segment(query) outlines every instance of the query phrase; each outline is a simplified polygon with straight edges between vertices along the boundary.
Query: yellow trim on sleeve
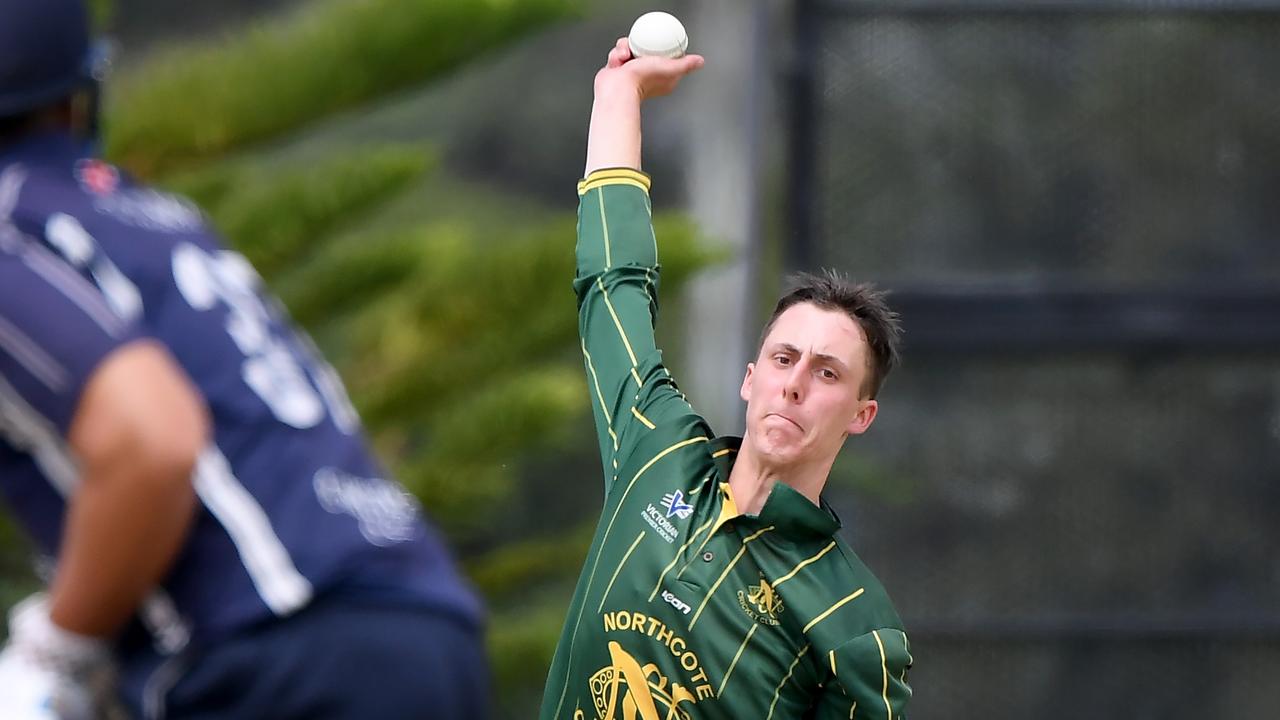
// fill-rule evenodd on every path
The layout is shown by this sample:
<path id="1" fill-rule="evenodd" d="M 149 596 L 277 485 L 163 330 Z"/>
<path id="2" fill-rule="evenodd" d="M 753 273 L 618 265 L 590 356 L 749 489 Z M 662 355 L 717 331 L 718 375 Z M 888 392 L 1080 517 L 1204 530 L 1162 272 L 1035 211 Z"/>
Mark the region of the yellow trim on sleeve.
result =
<path id="1" fill-rule="evenodd" d="M 631 168 L 609 168 L 594 171 L 578 183 L 578 195 L 584 195 L 591 190 L 615 184 L 629 185 L 639 188 L 647 194 L 651 187 L 651 180 L 647 174 Z"/>
<path id="2" fill-rule="evenodd" d="M 607 179 L 595 180 L 590 183 L 585 183 L 579 186 L 579 196 L 584 195 L 592 190 L 614 185 L 629 185 L 637 188 L 647 193 L 649 188 L 644 184 L 629 178 L 605 178 Z"/>
<path id="3" fill-rule="evenodd" d="M 607 214 L 604 202 L 604 193 L 598 194 L 600 218 L 605 256 L 605 266 L 606 270 L 612 268 L 611 255 L 611 246 Z"/>
<path id="4" fill-rule="evenodd" d="M 651 430 L 656 429 L 656 425 L 641 413 L 638 409 L 633 406 L 631 409 L 632 414 L 646 426 Z"/>
<path id="5" fill-rule="evenodd" d="M 612 418 L 605 401 L 599 383 L 597 374 L 595 370 L 591 356 L 585 345 L 585 341 L 580 341 L 583 354 L 585 358 L 588 371 L 591 377 L 597 398 L 603 414 L 606 420 L 608 432 L 613 441 L 613 448 L 615 452 L 619 449 L 619 441 L 612 427 Z"/>
<path id="6" fill-rule="evenodd" d="M 601 278 L 597 277 L 596 282 L 606 306 L 610 314 L 631 362 L 631 374 L 637 385 L 637 390 L 644 385 L 636 370 L 638 360 L 631 346 L 622 323 L 609 298 L 608 292 L 605 288 Z"/>
<path id="7" fill-rule="evenodd" d="M 887 660 L 884 646 L 877 630 L 872 632 L 878 646 L 882 662 L 882 674 L 883 678 L 882 695 L 886 708 L 887 716 L 888 720 L 893 720 L 892 709 L 890 702 L 887 695 L 889 676 L 887 668 Z"/>

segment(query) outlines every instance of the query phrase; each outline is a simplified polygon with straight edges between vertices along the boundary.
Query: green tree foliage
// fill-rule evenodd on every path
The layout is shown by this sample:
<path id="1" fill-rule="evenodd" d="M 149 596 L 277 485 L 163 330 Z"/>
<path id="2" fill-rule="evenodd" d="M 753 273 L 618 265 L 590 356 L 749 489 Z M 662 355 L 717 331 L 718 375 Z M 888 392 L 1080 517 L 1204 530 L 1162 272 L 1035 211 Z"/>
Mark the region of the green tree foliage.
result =
<path id="1" fill-rule="evenodd" d="M 151 175 L 184 163 L 213 157 L 248 144 L 279 135 L 322 117 L 438 76 L 481 53 L 577 10 L 581 0 L 361 0 L 322 0 L 296 15 L 231 36 L 221 43 L 196 49 L 176 48 L 125 79 L 118 91 L 129 100 L 115 104 L 108 144 L 108 152 L 138 173 Z"/>

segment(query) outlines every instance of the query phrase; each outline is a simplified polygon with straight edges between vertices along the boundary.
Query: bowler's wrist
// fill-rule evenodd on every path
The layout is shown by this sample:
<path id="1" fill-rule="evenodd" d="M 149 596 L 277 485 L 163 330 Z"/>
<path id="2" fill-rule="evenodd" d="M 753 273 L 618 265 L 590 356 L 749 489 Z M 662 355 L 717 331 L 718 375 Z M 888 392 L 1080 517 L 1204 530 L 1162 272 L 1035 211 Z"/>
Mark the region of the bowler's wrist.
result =
<path id="1" fill-rule="evenodd" d="M 596 107 L 619 107 L 623 108 L 638 107 L 643 99 L 643 93 L 637 81 L 633 76 L 622 73 L 607 73 L 597 78 L 594 88 L 594 99 Z"/>

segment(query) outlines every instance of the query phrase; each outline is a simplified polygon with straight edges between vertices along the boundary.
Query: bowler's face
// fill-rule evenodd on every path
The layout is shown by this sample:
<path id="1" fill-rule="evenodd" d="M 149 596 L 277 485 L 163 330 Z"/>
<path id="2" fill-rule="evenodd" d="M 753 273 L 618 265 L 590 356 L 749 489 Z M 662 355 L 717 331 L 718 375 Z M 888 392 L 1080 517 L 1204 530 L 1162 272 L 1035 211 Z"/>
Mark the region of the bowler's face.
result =
<path id="1" fill-rule="evenodd" d="M 833 460 L 848 435 L 863 433 L 875 418 L 877 401 L 862 398 L 862 388 L 868 374 L 869 349 L 862 328 L 843 311 L 826 310 L 803 302 L 789 308 L 778 317 L 762 345 L 756 361 L 748 365 L 740 396 L 747 401 L 747 439 L 761 458 L 775 465 L 791 465 Z"/>

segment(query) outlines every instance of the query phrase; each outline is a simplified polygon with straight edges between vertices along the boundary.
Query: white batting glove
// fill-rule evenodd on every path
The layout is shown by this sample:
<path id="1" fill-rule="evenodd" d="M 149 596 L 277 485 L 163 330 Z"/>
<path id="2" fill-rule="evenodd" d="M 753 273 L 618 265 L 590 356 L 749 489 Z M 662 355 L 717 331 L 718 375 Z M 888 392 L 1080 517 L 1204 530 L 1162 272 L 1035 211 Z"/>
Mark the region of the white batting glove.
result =
<path id="1" fill-rule="evenodd" d="M 0 654 L 0 716 L 8 720 L 91 720 L 95 717 L 93 695 L 87 683 L 92 672 L 109 662 L 109 649 L 106 641 L 73 633 L 55 625 L 49 617 L 47 598 L 41 593 L 22 601 L 10 611 L 9 639 Z"/>

